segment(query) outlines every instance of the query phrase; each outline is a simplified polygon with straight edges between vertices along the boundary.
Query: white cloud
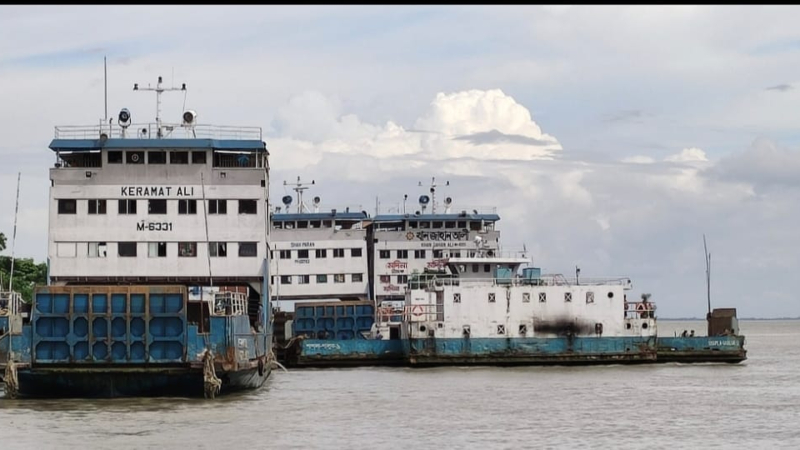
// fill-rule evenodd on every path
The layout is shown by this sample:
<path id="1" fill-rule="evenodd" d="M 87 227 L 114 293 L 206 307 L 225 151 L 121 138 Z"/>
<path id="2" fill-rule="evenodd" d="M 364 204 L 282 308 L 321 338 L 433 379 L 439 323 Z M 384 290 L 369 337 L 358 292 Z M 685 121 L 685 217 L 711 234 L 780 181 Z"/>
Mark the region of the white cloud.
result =
<path id="1" fill-rule="evenodd" d="M 655 162 L 655 159 L 651 157 L 645 156 L 636 155 L 636 156 L 627 157 L 620 160 L 624 163 L 637 164 L 651 164 Z"/>
<path id="2" fill-rule="evenodd" d="M 671 155 L 665 158 L 665 161 L 674 162 L 707 162 L 708 160 L 704 151 L 701 149 L 694 147 L 683 149 L 679 154 Z"/>

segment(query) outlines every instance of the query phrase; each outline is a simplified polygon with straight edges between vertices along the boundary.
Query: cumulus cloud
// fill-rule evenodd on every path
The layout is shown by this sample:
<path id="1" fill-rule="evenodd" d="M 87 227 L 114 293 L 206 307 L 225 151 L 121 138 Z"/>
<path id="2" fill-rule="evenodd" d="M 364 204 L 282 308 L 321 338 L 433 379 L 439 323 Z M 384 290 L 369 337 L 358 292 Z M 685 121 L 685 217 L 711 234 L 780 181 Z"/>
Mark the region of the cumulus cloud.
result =
<path id="1" fill-rule="evenodd" d="M 655 162 L 654 158 L 646 156 L 636 155 L 636 156 L 627 157 L 620 160 L 624 163 L 639 164 L 651 164 Z"/>
<path id="2" fill-rule="evenodd" d="M 665 158 L 665 161 L 672 162 L 707 162 L 708 160 L 704 151 L 700 149 L 695 147 L 683 149 L 679 154 L 671 155 Z"/>
<path id="3" fill-rule="evenodd" d="M 762 190 L 774 187 L 800 187 L 800 151 L 782 146 L 770 139 L 760 138 L 754 141 L 751 146 L 742 152 L 738 152 L 721 159 L 719 163 L 710 173 L 722 180 L 733 182 L 748 183 Z"/>

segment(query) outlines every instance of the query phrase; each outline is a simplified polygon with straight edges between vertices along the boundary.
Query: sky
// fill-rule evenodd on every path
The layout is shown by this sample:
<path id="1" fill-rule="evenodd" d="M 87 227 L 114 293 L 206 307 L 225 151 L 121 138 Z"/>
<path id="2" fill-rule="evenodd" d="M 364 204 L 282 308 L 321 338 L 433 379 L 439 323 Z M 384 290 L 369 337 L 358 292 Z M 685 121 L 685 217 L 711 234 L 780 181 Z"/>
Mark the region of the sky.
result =
<path id="1" fill-rule="evenodd" d="M 0 193 L 0 232 L 12 237 L 17 173 L 22 173 L 15 256 L 46 260 L 49 171 L 56 159 L 48 148 L 56 125 L 94 125 L 104 117 L 103 56 L 108 60 L 108 115 L 115 116 L 122 107 L 130 109 L 134 122 L 155 122 L 155 94 L 131 90 L 134 83 L 154 85 L 160 75 L 168 86 L 187 83 L 187 93 L 164 93 L 161 119 L 177 123 L 184 108 L 198 112 L 198 123 L 261 127 L 270 153 L 272 202 L 291 192 L 282 182 L 315 180 L 307 195 L 320 195 L 322 208 L 345 207 L 384 212 L 413 207 L 435 177 L 438 201 L 449 195 L 455 210 L 496 209 L 503 249 L 526 249 L 543 272 L 573 276 L 577 265 L 582 277 L 627 276 L 634 282 L 628 298 L 650 293 L 661 317 L 703 317 L 707 309 L 703 234 L 711 254 L 711 307 L 736 307 L 739 317 L 800 317 L 800 301 L 791 282 L 800 269 L 800 49 L 799 6 L 89 6 L 0 6 Z"/>

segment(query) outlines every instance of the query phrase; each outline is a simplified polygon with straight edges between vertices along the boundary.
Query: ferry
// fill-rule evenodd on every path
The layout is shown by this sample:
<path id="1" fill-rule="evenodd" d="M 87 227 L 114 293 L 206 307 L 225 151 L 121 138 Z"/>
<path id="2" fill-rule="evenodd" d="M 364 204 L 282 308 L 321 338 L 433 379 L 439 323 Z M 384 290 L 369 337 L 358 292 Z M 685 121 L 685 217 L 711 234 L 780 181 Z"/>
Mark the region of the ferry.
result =
<path id="1" fill-rule="evenodd" d="M 93 126 L 57 126 L 50 146 L 56 161 L 49 172 L 48 285 L 36 288 L 29 316 L 20 316 L 19 299 L 14 296 L 0 341 L 0 357 L 6 361 L 5 396 L 88 397 L 147 396 L 214 396 L 242 389 L 260 388 L 270 375 L 273 366 L 272 337 L 272 307 L 269 288 L 269 156 L 260 127 L 234 127 L 200 124 L 196 111 L 186 110 L 175 123 L 161 122 L 161 93 L 186 90 L 185 83 L 179 88 L 165 87 L 160 76 L 155 87 L 134 86 L 134 90 L 156 92 L 157 104 L 156 123 L 134 123 L 132 111 L 123 108 L 116 117 Z"/>
<path id="2" fill-rule="evenodd" d="M 571 364 L 652 362 L 656 360 L 656 334 L 655 304 L 644 297 L 640 302 L 628 302 L 626 292 L 633 288 L 629 278 L 569 279 L 561 275 L 543 275 L 538 267 L 522 267 L 531 263 L 525 254 L 498 255 L 487 251 L 480 239 L 475 239 L 476 251 L 467 256 L 447 258 L 444 273 L 421 275 L 410 280 L 401 321 L 401 337 L 405 339 L 408 362 L 414 366 L 460 364 L 485 364 L 502 365 L 525 364 Z M 379 331 L 382 336 L 394 323 L 381 322 Z"/>

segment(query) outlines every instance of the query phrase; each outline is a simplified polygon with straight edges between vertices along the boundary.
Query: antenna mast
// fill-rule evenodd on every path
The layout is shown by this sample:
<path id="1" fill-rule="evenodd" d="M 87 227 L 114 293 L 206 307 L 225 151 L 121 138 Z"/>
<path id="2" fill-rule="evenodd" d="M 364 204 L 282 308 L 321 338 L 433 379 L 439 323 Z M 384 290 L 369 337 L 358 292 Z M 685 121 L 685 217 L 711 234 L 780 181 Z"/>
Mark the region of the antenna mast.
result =
<path id="1" fill-rule="evenodd" d="M 108 111 L 107 90 L 107 71 L 106 56 L 104 56 L 104 95 L 105 113 L 104 122 L 108 122 Z"/>
<path id="2" fill-rule="evenodd" d="M 139 88 L 137 83 L 134 84 L 133 90 L 138 91 L 155 91 L 157 99 L 157 112 L 156 116 L 157 130 L 157 137 L 162 139 L 163 135 L 160 116 L 161 108 L 161 94 L 166 91 L 186 91 L 186 84 L 183 82 L 181 88 L 165 88 L 161 86 L 163 81 L 162 76 L 158 76 L 158 80 L 156 88 L 151 88 L 148 84 L 148 88 Z"/>
<path id="3" fill-rule="evenodd" d="M 707 292 L 708 314 L 710 318 L 711 310 L 710 285 L 710 268 L 711 254 L 707 251 L 706 238 L 704 233 L 703 237 L 705 254 L 706 270 L 706 276 Z"/>
<path id="4" fill-rule="evenodd" d="M 297 193 L 297 203 L 298 213 L 302 213 L 304 208 L 308 211 L 308 209 L 303 203 L 302 196 L 303 198 L 303 191 L 309 188 L 308 186 L 303 186 L 303 183 L 301 183 L 300 176 L 297 177 L 297 182 L 289 184 L 284 180 L 284 186 L 293 186 L 293 190 Z M 311 185 L 315 184 L 315 180 L 312 180 Z"/>
<path id="5" fill-rule="evenodd" d="M 19 171 L 18 176 L 16 196 L 16 202 L 14 222 L 12 241 L 11 264 L 10 270 L 9 287 L 9 291 L 13 291 L 14 260 L 16 235 L 17 225 L 17 221 L 19 202 L 19 189 L 21 173 Z"/>

